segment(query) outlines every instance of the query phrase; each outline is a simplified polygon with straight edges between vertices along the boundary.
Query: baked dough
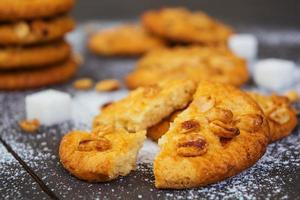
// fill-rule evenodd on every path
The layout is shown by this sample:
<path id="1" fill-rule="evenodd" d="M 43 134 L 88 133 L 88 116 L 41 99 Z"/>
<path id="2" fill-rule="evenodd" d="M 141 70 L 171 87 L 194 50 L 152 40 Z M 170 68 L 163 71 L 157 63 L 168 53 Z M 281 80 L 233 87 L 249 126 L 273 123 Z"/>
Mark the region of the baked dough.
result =
<path id="1" fill-rule="evenodd" d="M 200 11 L 192 12 L 184 8 L 164 8 L 157 10 L 152 10 L 145 13 L 142 17 L 142 22 L 145 28 L 150 32 L 157 35 L 172 41 L 179 42 L 192 43 L 196 43 L 204 45 L 222 45 L 226 44 L 229 37 L 234 31 L 228 26 L 219 22 L 206 14 Z"/>
<path id="2" fill-rule="evenodd" d="M 127 97 L 104 108 L 100 114 L 96 118 L 94 122 L 94 127 L 91 133 L 76 131 L 66 134 L 62 140 L 60 146 L 59 154 L 61 162 L 65 168 L 78 178 L 89 181 L 99 182 L 112 180 L 120 176 L 125 176 L 135 169 L 137 153 L 146 137 L 146 129 L 169 115 L 175 110 L 182 108 L 190 101 L 197 86 L 192 81 L 180 80 L 173 81 L 164 82 L 145 88 L 140 88 L 130 93 Z"/>
<path id="3" fill-rule="evenodd" d="M 186 78 L 198 82 L 205 80 L 215 81 L 223 83 L 228 83 L 236 86 L 240 86 L 246 82 L 249 78 L 249 74 L 247 69 L 245 60 L 238 57 L 228 50 L 223 48 L 215 48 L 207 47 L 191 46 L 189 47 L 179 47 L 167 49 L 161 49 L 150 52 L 140 59 L 137 64 L 135 69 L 125 77 L 125 81 L 128 88 L 133 89 L 140 86 L 145 86 L 153 84 L 163 80 L 169 79 Z"/>
<path id="4" fill-rule="evenodd" d="M 105 30 L 100 31 L 91 36 L 89 43 L 89 49 L 94 53 L 99 55 L 108 56 L 137 56 L 147 52 L 154 49 L 164 47 L 166 43 L 161 39 L 152 35 L 147 32 L 141 27 L 137 25 L 133 25 L 129 24 L 130 25 L 124 25 L 117 27 Z"/>
<path id="5" fill-rule="evenodd" d="M 74 4 L 74 0 L 1 0 L 0 3 L 0 21 L 13 21 L 27 19 L 50 17 L 60 14 L 65 13 L 71 10 Z"/>
<path id="6" fill-rule="evenodd" d="M 217 83 L 201 82 L 195 94 L 192 102 L 187 109 L 180 113 L 171 125 L 169 130 L 159 141 L 161 150 L 155 159 L 154 164 L 155 186 L 158 188 L 166 188 L 179 189 L 203 186 L 208 184 L 217 182 L 237 174 L 256 163 L 263 155 L 269 142 L 269 127 L 263 112 L 256 102 L 249 96 L 245 93 L 231 86 Z"/>
<path id="7" fill-rule="evenodd" d="M 78 63 L 72 57 L 61 63 L 52 65 L 45 68 L 25 70 L 1 71 L 0 74 L 0 90 L 22 90 L 43 87 L 65 82 L 71 78 L 76 72 L 78 68 Z"/>
<path id="8" fill-rule="evenodd" d="M 15 45 L 19 46 L 37 44 L 43 43 L 59 39 L 63 37 L 67 32 L 72 31 L 75 26 L 75 22 L 71 17 L 67 16 L 57 16 L 52 18 L 46 19 L 34 19 L 30 21 L 21 21 L 4 24 L 0 25 L 0 45 Z"/>
<path id="9" fill-rule="evenodd" d="M 50 44 L 41 45 L 28 47 L 8 47 L 0 48 L 0 70 L 7 69 L 5 70 L 12 69 L 16 69 L 37 68 L 43 68 L 49 66 L 49 65 L 58 63 L 63 61 L 70 57 L 71 51 L 71 47 L 67 42 L 63 41 L 58 41 Z"/>
<path id="10" fill-rule="evenodd" d="M 180 79 L 176 80 L 163 81 L 156 85 L 138 88 L 130 93 L 127 98 L 111 104 L 107 107 L 94 119 L 93 126 L 95 128 L 100 125 L 114 122 L 119 127 L 123 127 L 130 132 L 145 130 L 162 120 L 176 110 L 184 108 L 189 103 L 196 88 L 196 84 L 194 82 Z"/>
<path id="11" fill-rule="evenodd" d="M 296 110 L 292 107 L 292 103 L 287 97 L 274 94 L 270 95 L 269 96 L 251 92 L 249 92 L 250 96 L 254 98 L 256 100 L 263 110 L 268 120 L 270 128 L 270 134 L 271 142 L 281 139 L 291 134 L 293 130 L 296 126 L 298 122 Z"/>

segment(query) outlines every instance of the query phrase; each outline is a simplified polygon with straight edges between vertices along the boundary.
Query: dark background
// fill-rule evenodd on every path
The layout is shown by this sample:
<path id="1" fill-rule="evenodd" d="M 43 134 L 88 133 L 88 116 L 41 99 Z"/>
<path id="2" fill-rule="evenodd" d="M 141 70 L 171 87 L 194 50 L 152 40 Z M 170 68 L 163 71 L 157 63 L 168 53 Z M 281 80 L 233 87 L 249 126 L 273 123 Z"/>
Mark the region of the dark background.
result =
<path id="1" fill-rule="evenodd" d="M 107 20 L 110 19 L 135 19 L 144 11 L 148 9 L 159 8 L 165 6 L 183 6 L 195 10 L 203 10 L 211 15 L 223 20 L 223 21 L 239 25 L 264 25 L 300 28 L 300 0 L 165 0 L 163 1 L 155 0 L 82 0 L 77 0 L 77 4 L 73 13 L 77 20 L 84 21 L 95 19 Z"/>

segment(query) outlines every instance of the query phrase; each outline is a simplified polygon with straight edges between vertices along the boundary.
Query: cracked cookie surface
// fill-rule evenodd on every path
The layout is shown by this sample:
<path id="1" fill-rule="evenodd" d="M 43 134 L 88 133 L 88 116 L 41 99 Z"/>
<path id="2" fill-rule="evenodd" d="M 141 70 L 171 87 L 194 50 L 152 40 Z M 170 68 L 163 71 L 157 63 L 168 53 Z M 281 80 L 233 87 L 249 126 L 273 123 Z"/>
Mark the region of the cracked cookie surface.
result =
<path id="1" fill-rule="evenodd" d="M 103 108 L 101 113 L 95 118 L 93 129 L 91 133 L 77 131 L 69 133 L 62 140 L 60 146 L 60 159 L 65 168 L 78 178 L 89 181 L 99 182 L 112 180 L 120 176 L 125 176 L 135 169 L 137 153 L 146 137 L 146 129 L 171 114 L 174 110 L 182 108 L 190 101 L 197 85 L 191 81 L 181 80 L 174 80 L 143 88 L 139 88 L 134 91 L 130 92 L 128 96 L 121 100 L 113 103 Z"/>

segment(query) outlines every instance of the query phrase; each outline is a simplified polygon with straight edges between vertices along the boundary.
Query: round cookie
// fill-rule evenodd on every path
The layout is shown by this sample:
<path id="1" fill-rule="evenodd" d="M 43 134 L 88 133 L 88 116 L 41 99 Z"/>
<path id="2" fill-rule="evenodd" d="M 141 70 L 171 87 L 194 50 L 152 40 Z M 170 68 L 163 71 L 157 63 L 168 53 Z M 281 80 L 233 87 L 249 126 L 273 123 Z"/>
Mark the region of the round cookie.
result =
<path id="1" fill-rule="evenodd" d="M 117 27 L 108 30 L 104 30 L 97 33 L 92 36 L 91 37 L 88 45 L 90 50 L 96 54 L 107 56 L 114 56 L 112 55 L 121 56 L 133 56 L 142 54 L 148 51 L 153 49 L 162 47 L 165 45 L 164 41 L 148 33 L 142 28 L 136 25 L 125 25 Z"/>
<path id="2" fill-rule="evenodd" d="M 234 32 L 231 28 L 219 22 L 202 12 L 190 12 L 189 10 L 182 8 L 164 8 L 164 9 L 149 11 L 145 13 L 142 17 L 142 22 L 145 28 L 150 32 L 157 35 L 176 42 L 196 43 L 205 44 L 226 44 L 228 37 Z"/>
<path id="3" fill-rule="evenodd" d="M 64 82 L 71 78 L 75 73 L 77 69 L 77 64 L 73 58 L 70 59 L 63 63 L 54 65 L 47 68 L 44 68 L 32 70 L 26 70 L 10 71 L 0 72 L 0 90 L 21 90 L 41 87 L 55 84 Z"/>
<path id="4" fill-rule="evenodd" d="M 218 182 L 225 179 L 233 176 L 254 165 L 264 154 L 269 141 L 269 126 L 263 112 L 257 103 L 245 93 L 234 87 L 225 84 L 206 82 L 201 82 L 189 106 L 175 118 L 168 131 L 159 141 L 160 151 L 154 161 L 154 165 L 155 187 L 162 188 L 180 189 L 198 187 Z"/>
<path id="5" fill-rule="evenodd" d="M 54 18 L 46 19 L 35 19 L 31 21 L 24 21 L 4 24 L 0 26 L 0 45 L 27 45 L 47 42 L 50 41 L 61 38 L 68 32 L 72 30 L 75 26 L 74 20 L 68 16 L 59 16 Z"/>
<path id="6" fill-rule="evenodd" d="M 60 41 L 49 44 L 29 47 L 8 47 L 0 48 L 0 69 L 17 69 L 32 68 L 36 68 L 45 67 L 45 66 L 60 62 L 67 59 L 70 55 L 71 49 L 70 45 L 64 41 Z"/>
<path id="7" fill-rule="evenodd" d="M 236 86 L 240 86 L 248 80 L 249 76 L 245 60 L 238 57 L 228 50 L 223 48 L 217 48 L 194 46 L 187 47 L 179 47 L 168 49 L 162 49 L 151 51 L 139 60 L 134 71 L 128 74 L 125 79 L 128 88 L 132 89 L 140 86 L 144 86 L 154 84 L 162 80 L 170 79 L 185 78 L 198 82 L 205 80 L 211 80 L 223 83 L 228 83 Z"/>
<path id="8" fill-rule="evenodd" d="M 41 18 L 54 16 L 60 14 L 65 13 L 71 10 L 74 4 L 74 0 L 1 0 L 0 3 L 0 21 L 12 21 L 28 19 Z"/>
<path id="9" fill-rule="evenodd" d="M 268 120 L 270 128 L 270 134 L 271 142 L 281 139 L 291 134 L 293 130 L 296 126 L 298 122 L 297 115 L 297 114 L 294 108 L 292 107 L 291 102 L 287 97 L 283 96 L 279 96 L 274 94 L 269 96 L 251 92 L 248 94 L 255 100 L 256 100 L 263 110 Z"/>

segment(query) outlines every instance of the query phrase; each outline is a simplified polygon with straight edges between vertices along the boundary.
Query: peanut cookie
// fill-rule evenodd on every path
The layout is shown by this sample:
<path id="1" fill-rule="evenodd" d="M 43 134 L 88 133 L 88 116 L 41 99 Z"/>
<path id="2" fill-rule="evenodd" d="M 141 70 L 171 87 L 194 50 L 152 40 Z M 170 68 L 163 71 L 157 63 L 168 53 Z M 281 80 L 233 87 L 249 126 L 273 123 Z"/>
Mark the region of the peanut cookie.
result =
<path id="1" fill-rule="evenodd" d="M 0 90 L 21 90 L 41 87 L 55 84 L 67 81 L 69 79 L 74 75 L 77 69 L 77 64 L 72 57 L 64 63 L 54 65 L 50 67 L 31 70 L 3 71 L 0 72 Z"/>
<path id="2" fill-rule="evenodd" d="M 118 27 L 107 30 L 101 31 L 95 34 L 90 38 L 89 43 L 89 49 L 96 54 L 107 56 L 114 56 L 112 55 L 121 56 L 130 56 L 139 55 L 156 48 L 164 47 L 164 41 L 148 33 L 140 27 L 136 25 L 124 25 L 119 27 Z"/>
<path id="3" fill-rule="evenodd" d="M 102 131 L 103 136 L 96 136 L 96 135 L 80 131 L 74 131 L 64 136 L 61 142 L 59 150 L 59 154 L 61 162 L 65 168 L 78 178 L 84 180 L 96 182 L 105 182 L 116 178 L 119 176 L 126 176 L 130 171 L 135 169 L 136 163 L 136 156 L 145 139 L 145 132 L 143 131 L 132 134 L 123 129 L 113 129 L 111 130 L 107 129 L 106 131 Z"/>
<path id="4" fill-rule="evenodd" d="M 94 122 L 94 127 L 91 134 L 82 132 L 71 132 L 64 137 L 61 143 L 59 152 L 61 161 L 65 168 L 78 178 L 89 181 L 108 181 L 114 179 L 119 176 L 125 176 L 131 171 L 135 169 L 137 153 L 146 137 L 146 129 L 148 128 L 172 113 L 174 110 L 182 108 L 189 102 L 196 87 L 196 85 L 191 81 L 178 80 L 161 83 L 157 85 L 144 88 L 140 88 L 132 92 L 125 98 L 106 107 L 102 111 L 96 118 Z"/>
<path id="5" fill-rule="evenodd" d="M 0 3 L 0 21 L 12 21 L 28 19 L 40 18 L 49 17 L 60 14 L 68 12 L 72 8 L 74 4 L 74 0 L 1 0 Z"/>
<path id="6" fill-rule="evenodd" d="M 113 103 L 107 107 L 96 117 L 94 121 L 93 126 L 95 128 L 100 125 L 108 123 L 115 122 L 118 126 L 123 127 L 130 132 L 133 131 L 145 130 L 150 127 L 159 122 L 164 118 L 168 116 L 176 110 L 184 108 L 188 103 L 191 99 L 196 87 L 193 81 L 180 80 L 176 80 L 164 81 L 158 84 L 139 88 L 131 92 L 127 97 L 122 100 L 118 102 Z"/>
<path id="7" fill-rule="evenodd" d="M 298 122 L 296 112 L 294 108 L 292 108 L 291 102 L 287 97 L 283 96 L 279 96 L 274 94 L 269 96 L 251 92 L 252 93 L 249 93 L 251 97 L 256 100 L 263 110 L 268 120 L 270 128 L 270 132 L 271 142 L 281 139 L 287 136 L 292 133 L 293 130 L 296 126 Z"/>
<path id="8" fill-rule="evenodd" d="M 196 187 L 202 186 L 220 181 L 233 176 L 250 167 L 258 161 L 263 155 L 269 142 L 269 127 L 263 112 L 256 102 L 249 96 L 245 93 L 231 86 L 218 83 L 201 82 L 194 96 L 191 105 L 176 117 L 169 130 L 159 141 L 161 150 L 155 159 L 154 164 L 155 186 L 158 188 L 167 188 L 178 189 Z"/>
<path id="9" fill-rule="evenodd" d="M 59 41 L 49 44 L 41 45 L 37 46 L 25 47 L 8 47 L 0 48 L 0 69 L 17 69 L 32 68 L 36 68 L 45 67 L 45 66 L 60 62 L 67 59 L 70 55 L 71 51 L 71 48 L 69 44 L 63 41 Z"/>
<path id="10" fill-rule="evenodd" d="M 164 9 L 148 11 L 142 17 L 142 22 L 145 28 L 150 32 L 157 35 L 175 42 L 180 42 L 195 43 L 212 45 L 219 44 L 226 44 L 228 37 L 234 32 L 231 28 L 212 18 L 202 12 L 192 12 L 186 9 L 182 8 L 164 8 Z"/>
<path id="11" fill-rule="evenodd" d="M 59 16 L 54 18 L 44 19 L 35 19 L 31 21 L 25 21 L 17 22 L 2 24 L 0 27 L 0 45 L 26 45 L 33 44 L 42 43 L 58 39 L 63 37 L 69 31 L 73 30 L 75 23 L 73 19 L 67 16 Z"/>
<path id="12" fill-rule="evenodd" d="M 151 51 L 139 60 L 134 71 L 128 74 L 125 80 L 127 87 L 131 89 L 137 87 L 150 85 L 166 79 L 186 78 L 197 82 L 205 80 L 209 80 L 231 84 L 235 86 L 240 86 L 248 80 L 249 76 L 245 60 L 242 59 L 236 56 L 230 51 L 223 48 L 216 48 L 192 46 L 190 47 L 178 47 L 170 49 L 163 49 Z"/>

